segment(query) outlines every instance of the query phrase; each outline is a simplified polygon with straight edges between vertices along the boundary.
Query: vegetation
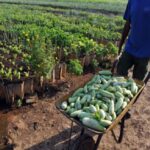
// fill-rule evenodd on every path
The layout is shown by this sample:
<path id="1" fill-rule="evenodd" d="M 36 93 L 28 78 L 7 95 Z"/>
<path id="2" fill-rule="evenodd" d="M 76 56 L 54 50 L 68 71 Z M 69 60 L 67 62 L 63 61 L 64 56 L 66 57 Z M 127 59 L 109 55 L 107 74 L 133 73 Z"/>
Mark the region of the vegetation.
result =
<path id="1" fill-rule="evenodd" d="M 0 5 L 0 51 L 3 55 L 0 57 L 1 61 L 1 67 L 0 74 L 1 78 L 6 78 L 10 80 L 19 79 L 33 75 L 42 76 L 49 78 L 52 69 L 54 68 L 55 64 L 63 61 L 70 62 L 68 66 L 76 66 L 72 69 L 72 73 L 78 74 L 82 74 L 81 68 L 78 61 L 72 59 L 79 59 L 87 55 L 89 56 L 93 54 L 100 58 L 107 58 L 114 57 L 117 53 L 117 48 L 115 44 L 120 38 L 123 25 L 124 21 L 123 21 L 122 17 L 113 15 L 110 16 L 101 14 L 97 14 L 92 12 L 80 10 L 72 9 L 71 8 L 67 9 L 64 7 L 53 8 L 49 6 L 46 8 L 44 4 L 63 3 L 63 5 L 66 1 L 69 7 L 71 3 L 81 4 L 81 0 L 76 1 L 70 0 L 69 2 L 67 1 L 60 0 L 56 2 L 52 1 L 27 1 L 25 6 L 24 1 L 18 0 L 12 0 L 11 2 L 22 2 L 22 5 L 12 4 L 11 5 L 5 3 Z M 93 1 L 87 0 L 82 4 L 87 4 L 89 10 L 91 9 L 91 5 L 106 4 L 108 5 L 108 1 L 98 0 Z M 119 0 L 115 2 L 111 0 L 114 6 L 117 3 L 123 6 L 127 1 L 119 1 Z M 98 66 L 99 61 L 95 59 L 92 63 L 93 66 Z M 41 4 L 43 5 L 26 5 L 30 3 Z M 80 6 L 84 9 L 83 5 Z M 9 63 L 7 61 L 9 58 Z"/>
<path id="2" fill-rule="evenodd" d="M 98 63 L 97 59 L 92 59 L 91 64 L 93 70 L 95 70 L 99 65 L 99 61 Z"/>
<path id="3" fill-rule="evenodd" d="M 15 3 L 38 5 L 42 5 L 46 6 L 48 5 L 57 8 L 64 8 L 68 9 L 69 8 L 74 9 L 78 9 L 90 11 L 113 13 L 118 14 L 122 14 L 124 11 L 125 7 L 124 7 L 127 2 L 127 0 L 56 0 L 58 1 L 52 0 L 25 0 L 27 1 L 21 0 L 0 0 L 0 2 Z"/>
<path id="4" fill-rule="evenodd" d="M 30 77 L 28 76 L 32 75 L 30 63 L 30 56 L 25 50 L 22 54 L 22 47 L 21 45 L 15 46 L 17 45 L 4 45 L 1 41 L 0 46 L 1 46 L 0 51 L 1 55 L 0 56 L 0 77 L 6 79 L 14 80 L 19 79 L 22 77 Z"/>
<path id="5" fill-rule="evenodd" d="M 83 73 L 83 69 L 82 65 L 81 65 L 79 60 L 75 59 L 76 60 L 70 60 L 69 65 L 68 63 L 68 68 L 69 72 L 70 72 L 76 75 L 81 75 Z"/>

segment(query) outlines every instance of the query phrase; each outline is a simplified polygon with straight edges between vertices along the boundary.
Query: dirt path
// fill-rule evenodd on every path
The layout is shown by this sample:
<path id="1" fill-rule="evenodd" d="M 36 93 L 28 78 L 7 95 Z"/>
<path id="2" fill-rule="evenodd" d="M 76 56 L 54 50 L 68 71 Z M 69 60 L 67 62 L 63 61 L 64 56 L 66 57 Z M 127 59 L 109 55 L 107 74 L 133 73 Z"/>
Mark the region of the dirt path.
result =
<path id="1" fill-rule="evenodd" d="M 14 150 L 65 150 L 67 149 L 69 133 L 70 129 L 71 122 L 56 110 L 55 105 L 55 100 L 51 102 L 50 98 L 49 100 L 40 102 L 29 107 L 20 108 L 19 113 L 17 111 L 10 115 L 8 119 L 9 119 L 8 132 L 11 139 L 9 142 L 14 144 Z M 113 138 L 111 132 L 103 136 L 102 141 L 99 147 L 99 150 L 140 150 L 150 150 L 150 141 L 149 143 L 150 135 L 150 89 L 150 81 L 147 86 L 130 112 L 132 117 L 126 121 L 125 128 L 125 134 L 123 140 L 121 144 L 117 144 Z M 86 81 L 91 77 L 91 74 L 83 77 L 82 76 L 72 80 L 74 81 L 68 85 L 70 87 L 68 91 L 67 88 L 64 92 L 60 92 L 54 99 L 57 99 L 68 93 L 71 90 Z M 76 138 L 80 130 L 79 126 L 74 125 L 73 130 L 73 139 Z M 117 125 L 114 131 L 117 136 L 119 131 L 119 130 Z"/>

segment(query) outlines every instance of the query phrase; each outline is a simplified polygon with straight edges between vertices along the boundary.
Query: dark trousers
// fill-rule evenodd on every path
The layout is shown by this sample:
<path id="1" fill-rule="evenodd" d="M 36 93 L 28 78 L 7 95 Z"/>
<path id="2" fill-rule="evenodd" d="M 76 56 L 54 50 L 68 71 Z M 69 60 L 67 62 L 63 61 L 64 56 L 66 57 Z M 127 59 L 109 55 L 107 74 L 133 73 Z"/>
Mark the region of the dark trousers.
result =
<path id="1" fill-rule="evenodd" d="M 147 73 L 149 68 L 148 67 L 149 62 L 150 58 L 138 58 L 132 55 L 125 51 L 124 51 L 122 55 L 119 60 L 117 67 L 117 74 L 123 76 L 128 76 L 128 71 L 131 67 L 135 67 L 133 69 L 133 78 L 140 80 L 143 80 L 145 77 Z"/>

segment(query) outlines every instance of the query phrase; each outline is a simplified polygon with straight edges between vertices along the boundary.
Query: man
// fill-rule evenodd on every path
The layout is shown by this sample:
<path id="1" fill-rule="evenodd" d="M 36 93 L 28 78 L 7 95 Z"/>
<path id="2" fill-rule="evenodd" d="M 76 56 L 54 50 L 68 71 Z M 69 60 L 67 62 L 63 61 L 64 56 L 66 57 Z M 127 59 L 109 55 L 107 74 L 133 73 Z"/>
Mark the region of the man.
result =
<path id="1" fill-rule="evenodd" d="M 150 58 L 150 0 L 129 0 L 127 6 L 124 16 L 124 18 L 126 21 L 122 35 L 122 38 L 119 45 L 119 55 L 120 55 L 122 47 L 128 35 L 128 39 L 125 45 L 125 49 L 122 54 L 119 60 L 117 67 L 117 72 L 119 75 L 126 76 L 128 75 L 128 70 L 133 66 L 134 66 L 133 71 L 133 78 L 135 78 L 139 80 L 143 80 L 148 70 L 148 65 Z"/>

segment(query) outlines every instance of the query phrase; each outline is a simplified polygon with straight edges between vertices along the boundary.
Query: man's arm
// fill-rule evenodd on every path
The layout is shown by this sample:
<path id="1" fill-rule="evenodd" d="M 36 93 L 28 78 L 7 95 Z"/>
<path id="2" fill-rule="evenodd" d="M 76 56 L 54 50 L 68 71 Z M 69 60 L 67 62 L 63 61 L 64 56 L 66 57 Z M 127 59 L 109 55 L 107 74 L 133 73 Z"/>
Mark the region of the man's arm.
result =
<path id="1" fill-rule="evenodd" d="M 128 21 L 127 20 L 124 26 L 123 32 L 122 33 L 122 37 L 119 43 L 119 49 L 118 53 L 119 55 L 122 49 L 122 47 L 127 37 L 130 30 L 130 22 Z"/>

